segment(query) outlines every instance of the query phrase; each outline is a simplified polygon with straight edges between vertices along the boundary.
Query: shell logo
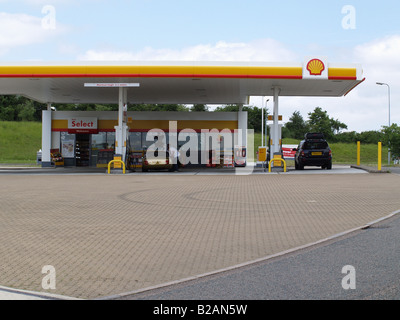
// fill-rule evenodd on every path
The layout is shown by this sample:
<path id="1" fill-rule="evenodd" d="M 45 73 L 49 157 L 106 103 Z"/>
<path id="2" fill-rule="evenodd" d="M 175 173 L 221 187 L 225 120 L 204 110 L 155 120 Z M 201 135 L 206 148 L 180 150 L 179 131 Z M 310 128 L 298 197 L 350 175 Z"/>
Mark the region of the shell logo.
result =
<path id="1" fill-rule="evenodd" d="M 309 61 L 307 65 L 307 69 L 310 73 L 310 75 L 320 76 L 325 69 L 325 65 L 324 64 L 321 60 L 317 59 L 313 59 Z"/>

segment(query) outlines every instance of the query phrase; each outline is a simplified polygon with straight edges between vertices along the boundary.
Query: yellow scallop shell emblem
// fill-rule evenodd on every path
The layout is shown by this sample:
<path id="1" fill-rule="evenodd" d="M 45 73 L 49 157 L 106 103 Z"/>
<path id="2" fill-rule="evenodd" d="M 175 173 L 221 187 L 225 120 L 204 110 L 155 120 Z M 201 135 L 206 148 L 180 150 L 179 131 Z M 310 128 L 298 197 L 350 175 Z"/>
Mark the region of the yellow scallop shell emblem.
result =
<path id="1" fill-rule="evenodd" d="M 321 60 L 317 59 L 314 59 L 310 61 L 309 62 L 307 65 L 307 69 L 310 73 L 310 75 L 321 75 L 324 70 L 325 70 L 325 66 L 323 62 Z"/>

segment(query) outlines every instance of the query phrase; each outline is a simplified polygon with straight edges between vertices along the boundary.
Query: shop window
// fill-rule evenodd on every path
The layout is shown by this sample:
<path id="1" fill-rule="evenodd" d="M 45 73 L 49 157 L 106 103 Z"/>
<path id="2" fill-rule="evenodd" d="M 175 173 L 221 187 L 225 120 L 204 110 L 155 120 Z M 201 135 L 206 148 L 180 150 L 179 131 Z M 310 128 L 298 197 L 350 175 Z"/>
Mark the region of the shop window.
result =
<path id="1" fill-rule="evenodd" d="M 100 132 L 100 133 L 92 135 L 92 141 L 91 146 L 92 150 L 91 157 L 91 166 L 103 167 L 107 167 L 108 163 L 113 160 L 115 140 L 115 132 Z"/>
<path id="2" fill-rule="evenodd" d="M 91 166 L 95 167 L 98 163 L 99 157 L 99 152 L 101 156 L 102 150 L 108 149 L 107 148 L 107 133 L 105 132 L 101 132 L 97 134 L 92 134 L 91 145 Z"/>
<path id="3" fill-rule="evenodd" d="M 106 138 L 107 144 L 107 149 L 115 149 L 115 132 L 107 132 L 107 140 Z"/>
<path id="4" fill-rule="evenodd" d="M 140 132 L 131 132 L 129 135 L 129 149 L 133 151 L 138 151 L 142 150 L 142 133 Z"/>
<path id="5" fill-rule="evenodd" d="M 157 140 L 160 145 L 165 145 L 165 149 L 168 143 L 169 143 L 168 135 L 169 134 L 162 131 L 157 132 L 159 131 L 149 130 L 151 131 L 142 134 L 142 148 L 145 150 L 149 148 L 152 145 L 156 143 Z"/>
<path id="6" fill-rule="evenodd" d="M 215 132 L 201 133 L 200 137 L 201 153 L 201 163 L 210 164 L 218 164 L 231 163 L 233 158 L 234 140 L 234 135 L 227 130 L 224 130 L 219 132 Z"/>
<path id="7" fill-rule="evenodd" d="M 100 133 L 92 135 L 92 150 L 107 149 L 107 133 L 105 132 L 100 132 Z"/>
<path id="8" fill-rule="evenodd" d="M 179 134 L 178 144 L 178 148 L 180 152 L 180 159 L 181 163 L 188 164 L 199 164 L 200 162 L 199 154 L 200 146 L 200 134 L 195 132 L 189 131 L 190 132 L 181 131 Z"/>

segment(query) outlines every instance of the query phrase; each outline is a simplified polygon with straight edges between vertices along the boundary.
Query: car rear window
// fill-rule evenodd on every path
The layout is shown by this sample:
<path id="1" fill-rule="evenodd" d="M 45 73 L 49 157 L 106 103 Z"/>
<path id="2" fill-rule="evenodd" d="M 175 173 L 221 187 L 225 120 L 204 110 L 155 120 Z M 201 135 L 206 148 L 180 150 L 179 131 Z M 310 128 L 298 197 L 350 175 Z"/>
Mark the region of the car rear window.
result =
<path id="1" fill-rule="evenodd" d="M 324 149 L 328 148 L 328 143 L 325 141 L 315 141 L 317 142 L 311 141 L 306 141 L 303 146 L 303 149 Z"/>

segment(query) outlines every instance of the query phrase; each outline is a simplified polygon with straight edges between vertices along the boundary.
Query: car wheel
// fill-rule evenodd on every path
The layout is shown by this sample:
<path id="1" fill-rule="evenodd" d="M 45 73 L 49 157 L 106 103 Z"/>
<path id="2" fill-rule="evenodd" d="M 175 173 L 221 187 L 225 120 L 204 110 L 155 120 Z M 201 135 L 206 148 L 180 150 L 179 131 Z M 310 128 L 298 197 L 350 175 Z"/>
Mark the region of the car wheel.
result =
<path id="1" fill-rule="evenodd" d="M 331 162 L 327 165 L 327 169 L 330 170 L 332 169 L 332 162 Z"/>

